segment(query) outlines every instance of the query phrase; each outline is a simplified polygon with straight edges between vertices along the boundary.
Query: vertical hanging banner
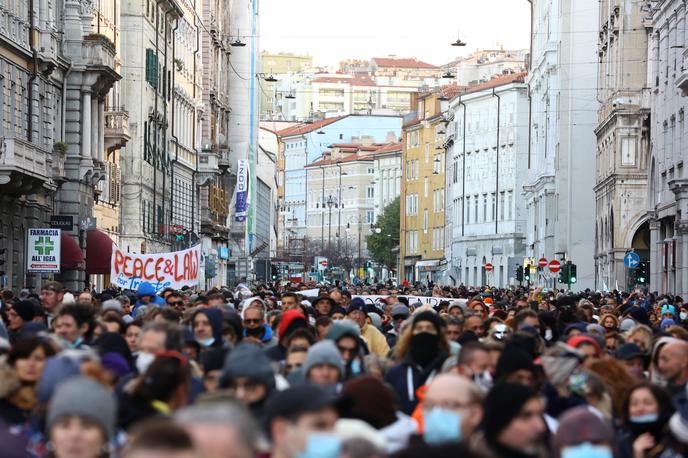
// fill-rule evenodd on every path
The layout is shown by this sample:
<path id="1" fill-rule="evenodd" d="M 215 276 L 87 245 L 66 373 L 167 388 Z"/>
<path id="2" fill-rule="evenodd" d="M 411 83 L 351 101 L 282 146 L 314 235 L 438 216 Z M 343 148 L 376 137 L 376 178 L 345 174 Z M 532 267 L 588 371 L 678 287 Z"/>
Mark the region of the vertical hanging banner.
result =
<path id="1" fill-rule="evenodd" d="M 201 254 L 200 244 L 182 251 L 166 253 L 150 254 L 136 254 L 124 252 L 113 243 L 111 261 L 111 282 L 117 286 L 126 289 L 136 290 L 141 281 L 149 281 L 157 291 L 169 287 L 175 289 L 180 289 L 185 286 L 193 286 L 199 284 L 199 270 Z"/>
<path id="2" fill-rule="evenodd" d="M 238 161 L 236 193 L 235 221 L 242 222 L 246 221 L 249 205 L 249 164 L 247 160 L 239 160 Z"/>
<path id="3" fill-rule="evenodd" d="M 27 272 L 40 273 L 59 273 L 61 266 L 61 229 L 28 228 L 27 245 Z"/>

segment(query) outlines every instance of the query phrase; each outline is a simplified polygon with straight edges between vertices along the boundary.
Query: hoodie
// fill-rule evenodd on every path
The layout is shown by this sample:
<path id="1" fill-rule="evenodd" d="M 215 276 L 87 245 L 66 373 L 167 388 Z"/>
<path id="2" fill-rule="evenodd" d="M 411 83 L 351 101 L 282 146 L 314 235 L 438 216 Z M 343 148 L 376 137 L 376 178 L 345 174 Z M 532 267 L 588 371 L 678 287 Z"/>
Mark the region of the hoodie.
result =
<path id="1" fill-rule="evenodd" d="M 233 380 L 239 377 L 244 377 L 254 381 L 258 381 L 264 384 L 266 388 L 266 395 L 261 399 L 248 405 L 248 407 L 254 418 L 260 419 L 262 415 L 265 403 L 276 390 L 276 380 L 269 360 L 265 355 L 263 351 L 258 345 L 249 343 L 241 343 L 231 350 L 226 357 L 219 382 L 221 388 L 228 388 Z"/>
<path id="2" fill-rule="evenodd" d="M 272 362 L 282 362 L 286 357 L 286 348 L 284 345 L 287 337 L 296 329 L 307 326 L 307 320 L 301 310 L 294 309 L 285 311 L 278 326 L 278 344 L 265 349 L 265 354 Z"/>
<path id="3" fill-rule="evenodd" d="M 133 317 L 136 317 L 136 313 L 137 309 L 141 306 L 155 305 L 156 306 L 161 307 L 165 305 L 164 299 L 156 294 L 156 290 L 150 282 L 145 281 L 140 283 L 136 294 L 137 300 L 133 308 L 131 313 Z M 141 301 L 142 298 L 147 296 L 151 297 L 151 301 L 147 304 Z"/>
<path id="4" fill-rule="evenodd" d="M 214 340 L 210 347 L 219 347 L 223 346 L 223 338 L 222 333 L 223 323 L 223 317 L 222 313 L 219 309 L 211 308 L 201 308 L 194 313 L 191 321 L 192 325 L 192 332 L 193 330 L 193 325 L 195 318 L 198 314 L 204 314 L 207 318 L 211 326 Z"/>

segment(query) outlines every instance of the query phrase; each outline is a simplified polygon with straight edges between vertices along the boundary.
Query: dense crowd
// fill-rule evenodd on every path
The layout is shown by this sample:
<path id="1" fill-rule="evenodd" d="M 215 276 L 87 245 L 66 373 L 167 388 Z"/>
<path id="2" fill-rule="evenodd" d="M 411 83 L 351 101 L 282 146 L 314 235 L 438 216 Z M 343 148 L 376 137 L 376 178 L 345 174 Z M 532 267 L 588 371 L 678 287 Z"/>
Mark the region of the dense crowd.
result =
<path id="1" fill-rule="evenodd" d="M 450 288 L 424 284 L 330 285 L 278 283 L 219 288 L 200 293 L 191 289 L 157 291 L 145 281 L 134 291 L 68 292 L 58 282 L 47 282 L 38 293 L 2 291 L 0 330 L 0 457 L 248 458 L 252 457 L 299 458 L 447 457 L 668 458 L 688 456 L 688 307 L 679 296 L 653 294 L 641 288 L 629 293 L 584 291 L 577 294 L 539 289 Z"/>

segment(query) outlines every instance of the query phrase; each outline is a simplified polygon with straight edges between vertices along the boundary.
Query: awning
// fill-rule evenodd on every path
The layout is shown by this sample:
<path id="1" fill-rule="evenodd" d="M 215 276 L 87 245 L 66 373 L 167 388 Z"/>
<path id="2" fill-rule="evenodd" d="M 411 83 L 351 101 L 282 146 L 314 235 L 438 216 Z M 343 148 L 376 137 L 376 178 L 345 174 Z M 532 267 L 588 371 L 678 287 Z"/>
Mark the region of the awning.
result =
<path id="1" fill-rule="evenodd" d="M 112 248 L 113 242 L 107 234 L 97 229 L 87 231 L 86 267 L 87 274 L 110 274 L 111 270 L 111 264 Z"/>
<path id="2" fill-rule="evenodd" d="M 433 272 L 442 270 L 440 267 L 440 261 L 442 261 L 438 259 L 436 260 L 425 260 L 416 262 L 415 267 L 419 269 L 419 272 Z"/>
<path id="3" fill-rule="evenodd" d="M 78 244 L 78 242 L 64 232 L 61 233 L 61 270 L 78 270 L 83 268 L 84 264 L 84 260 L 82 251 Z"/>

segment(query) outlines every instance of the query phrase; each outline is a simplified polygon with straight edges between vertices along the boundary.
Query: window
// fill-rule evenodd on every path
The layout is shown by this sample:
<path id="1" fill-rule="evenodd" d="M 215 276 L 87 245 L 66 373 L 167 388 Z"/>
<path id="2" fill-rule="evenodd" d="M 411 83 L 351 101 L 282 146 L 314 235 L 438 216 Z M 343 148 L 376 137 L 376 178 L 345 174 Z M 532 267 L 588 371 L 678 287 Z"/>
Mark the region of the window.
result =
<path id="1" fill-rule="evenodd" d="M 428 213 L 428 209 L 424 209 L 424 224 L 423 229 L 425 234 L 426 233 L 427 235 L 428 227 L 428 220 L 429 222 Z"/>
<path id="2" fill-rule="evenodd" d="M 470 223 L 471 218 L 470 217 L 471 200 L 470 196 L 467 196 L 466 199 L 466 212 L 465 210 L 466 216 L 466 223 Z"/>
<path id="3" fill-rule="evenodd" d="M 503 192 L 500 192 L 499 203 L 499 208 L 500 220 L 504 222 L 505 213 L 504 209 L 505 205 L 505 192 L 501 191 Z"/>
<path id="4" fill-rule="evenodd" d="M 366 188 L 366 195 L 368 199 L 373 199 L 374 197 L 374 187 L 370 186 Z"/>
<path id="5" fill-rule="evenodd" d="M 429 180 L 427 176 L 424 179 L 424 197 L 426 198 L 428 197 L 429 185 Z"/>
<path id="6" fill-rule="evenodd" d="M 483 221 L 488 221 L 488 216 L 487 201 L 488 199 L 487 194 L 483 194 Z"/>
<path id="7" fill-rule="evenodd" d="M 158 59 L 156 54 L 153 49 L 146 49 L 146 81 L 153 87 L 157 89 L 158 87 Z"/>
<path id="8" fill-rule="evenodd" d="M 476 223 L 479 222 L 479 195 L 475 195 L 474 198 L 474 220 Z"/>
<path id="9" fill-rule="evenodd" d="M 418 179 L 419 175 L 420 166 L 419 159 L 416 159 L 415 164 L 415 179 Z"/>
<path id="10" fill-rule="evenodd" d="M 374 168 L 370 168 L 370 166 L 367 171 L 368 174 L 373 174 L 375 173 L 375 169 Z"/>
<path id="11" fill-rule="evenodd" d="M 513 192 L 509 190 L 508 195 L 507 203 L 508 207 L 508 219 L 511 220 L 513 219 Z"/>
<path id="12" fill-rule="evenodd" d="M 430 144 L 426 142 L 425 145 L 425 162 L 428 163 L 430 159 Z"/>
<path id="13" fill-rule="evenodd" d="M 373 224 L 374 222 L 374 212 L 372 211 L 367 211 L 367 224 Z"/>
<path id="14" fill-rule="evenodd" d="M 491 216 L 490 220 L 496 220 L 497 215 L 496 212 L 496 197 L 495 193 L 491 193 Z"/>

